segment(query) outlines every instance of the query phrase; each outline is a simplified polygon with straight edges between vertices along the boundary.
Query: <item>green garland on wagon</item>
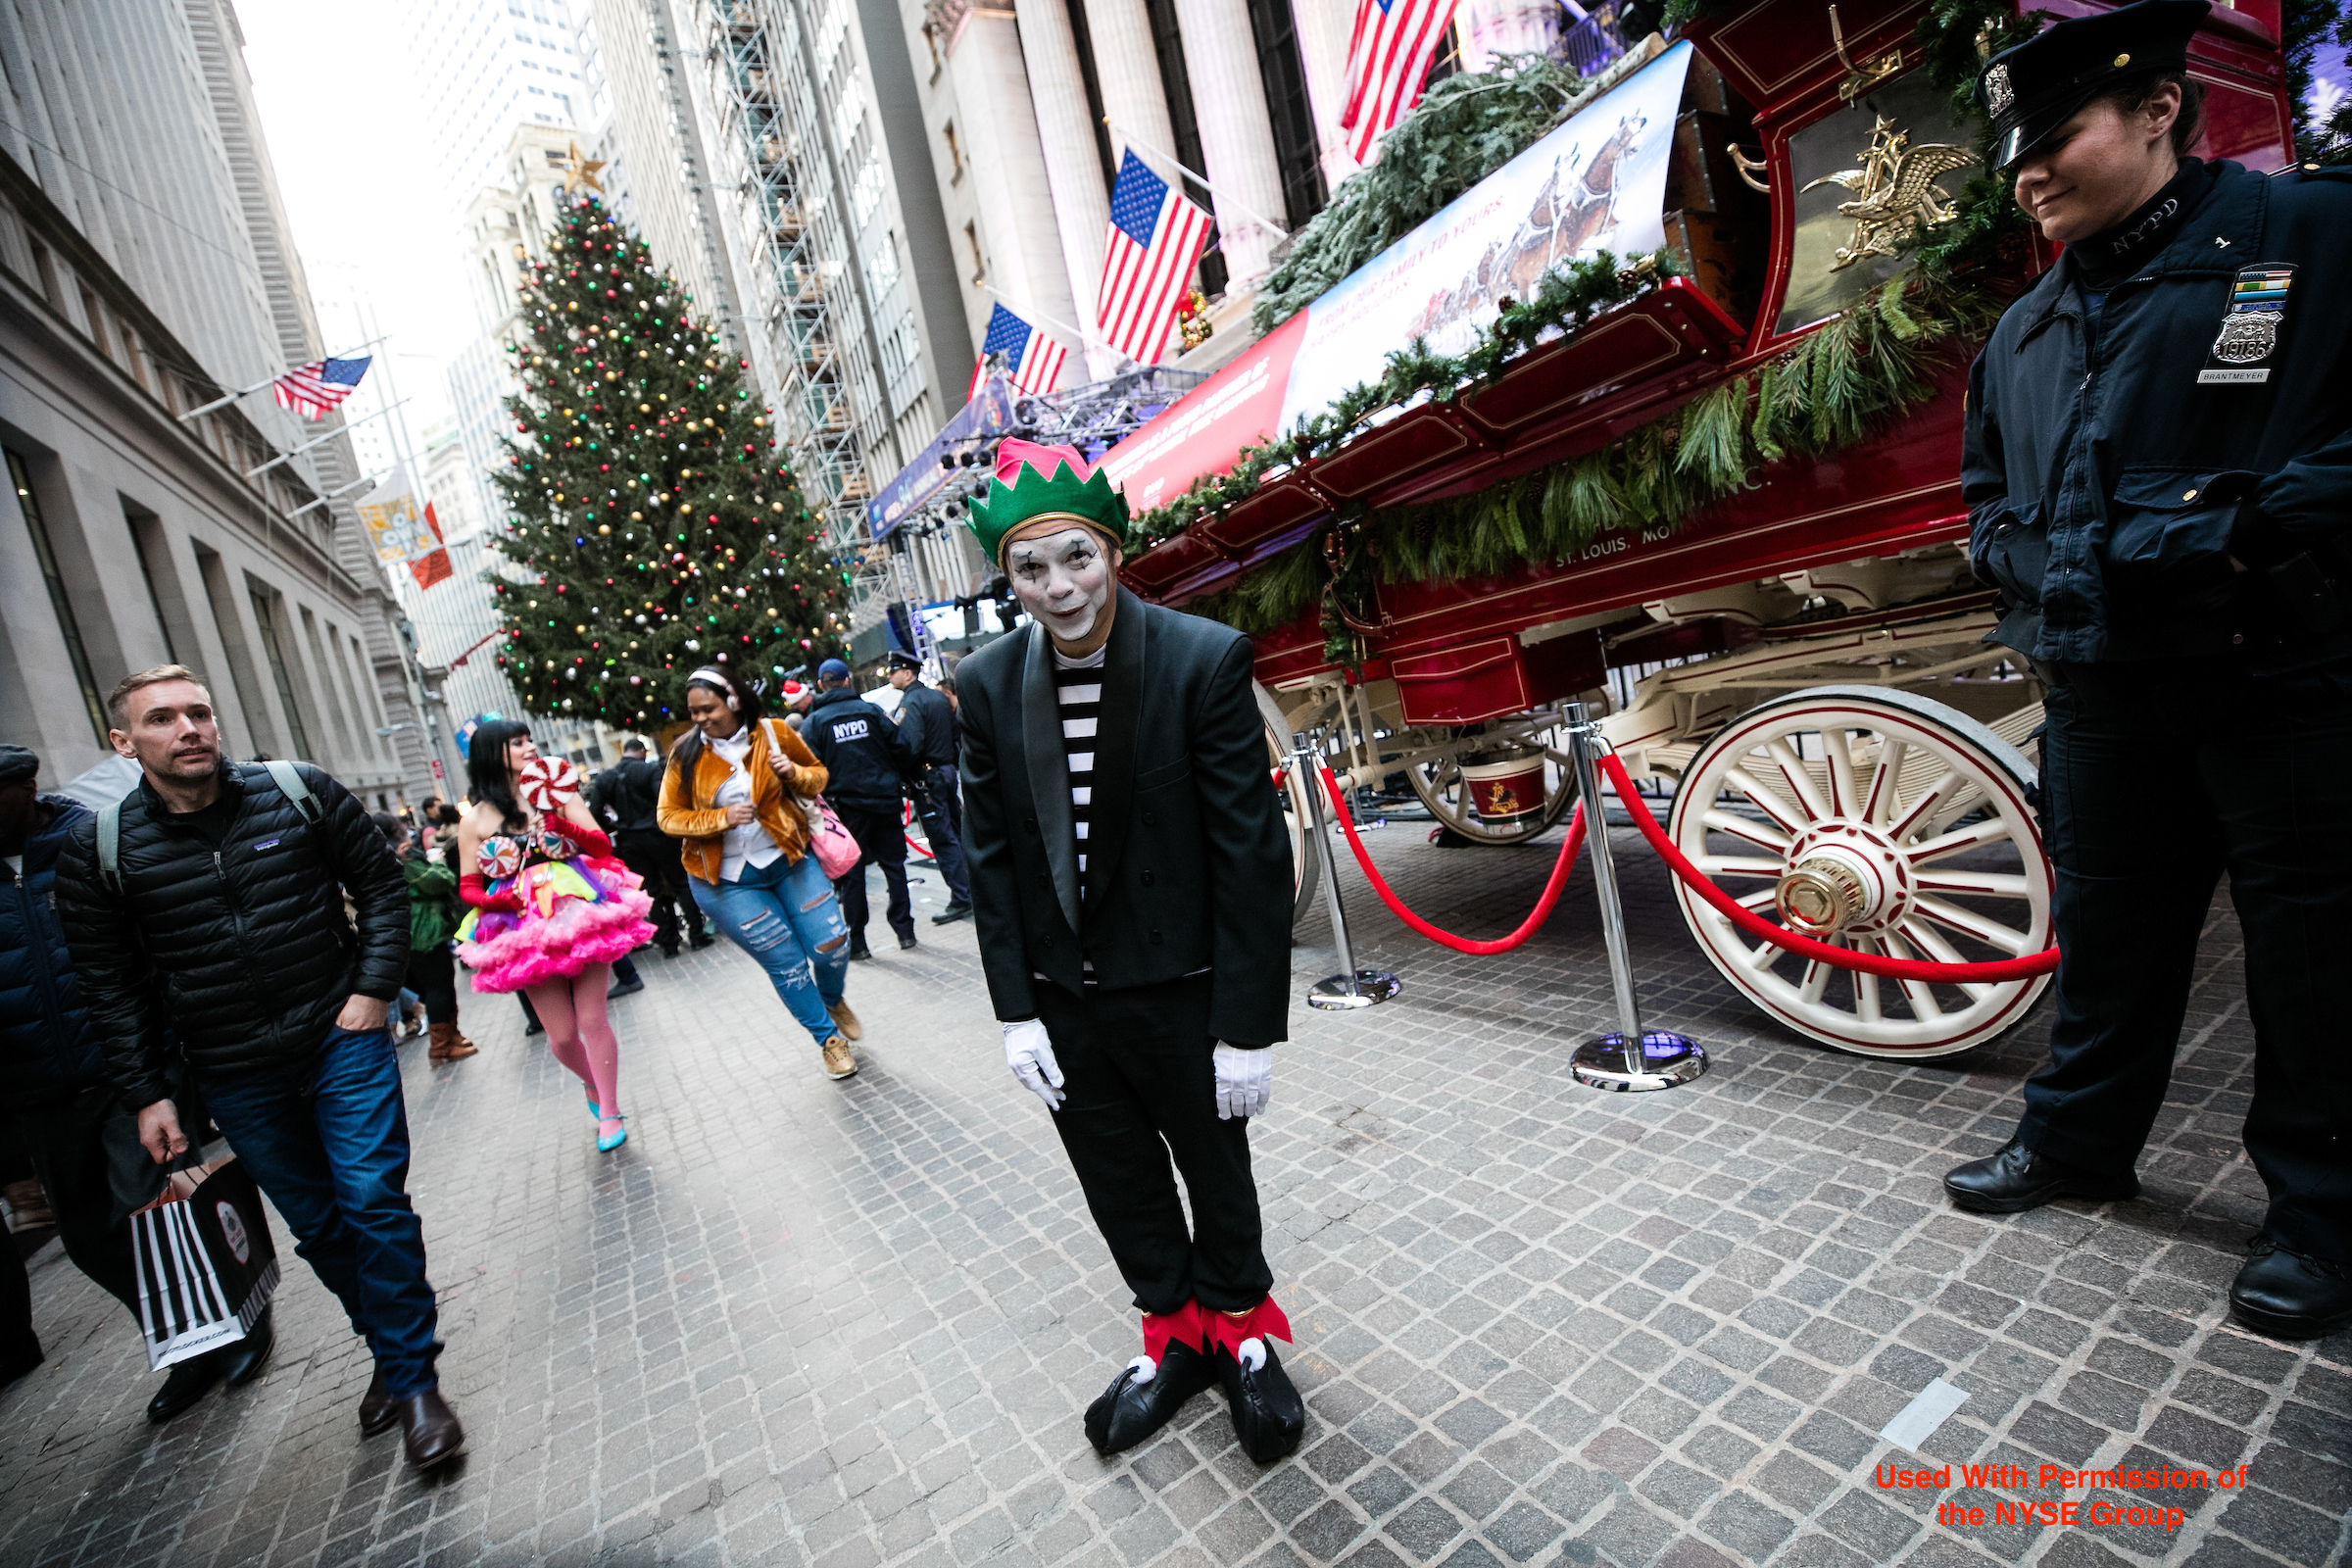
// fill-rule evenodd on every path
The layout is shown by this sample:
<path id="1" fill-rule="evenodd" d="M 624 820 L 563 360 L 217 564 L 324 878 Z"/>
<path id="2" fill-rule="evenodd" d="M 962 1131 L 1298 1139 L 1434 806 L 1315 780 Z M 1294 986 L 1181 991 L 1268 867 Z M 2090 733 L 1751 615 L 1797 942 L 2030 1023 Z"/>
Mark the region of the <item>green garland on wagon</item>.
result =
<path id="1" fill-rule="evenodd" d="M 1983 172 L 1966 183 L 1948 222 L 1911 235 L 1915 265 L 1764 367 L 1643 425 L 1604 449 L 1549 466 L 1480 493 L 1400 509 L 1342 511 L 1335 527 L 1254 569 L 1231 587 L 1187 607 L 1254 635 L 1289 623 L 1320 598 L 1327 658 L 1353 665 L 1375 584 L 1493 574 L 1538 560 L 1561 562 L 1607 531 L 1677 526 L 1698 508 L 1748 487 L 1768 463 L 1829 454 L 1860 441 L 1932 392 L 1937 364 L 1987 334 L 2006 302 L 1984 277 L 1985 266 L 2017 244 L 2025 225 L 2004 182 Z M 1448 78 L 1390 134 L 1408 151 L 1397 172 L 1477 169 L 1469 180 L 1432 180 L 1419 200 L 1384 161 L 1345 182 L 1326 216 L 1304 229 L 1258 309 L 1274 324 L 1564 120 L 1582 102 L 1525 56 L 1482 76 Z M 1510 303 L 1470 351 L 1454 359 L 1430 354 L 1422 341 L 1393 355 L 1380 382 L 1356 388 L 1289 434 L 1246 450 L 1228 474 L 1203 477 L 1171 503 L 1138 517 L 1138 534 L 1156 542 L 1251 494 L 1274 472 L 1337 447 L 1368 414 L 1423 393 L 1447 399 L 1477 387 L 1555 327 L 1572 336 L 1601 311 L 1630 300 L 1680 269 L 1662 253 L 1622 271 L 1606 254 L 1548 276 L 1534 301 Z M 1916 29 L 1930 77 L 1979 128 L 1980 159 L 1989 152 L 1990 127 L 1978 119 L 1972 84 L 1983 58 L 2030 37 L 2040 14 L 2019 18 L 1997 0 L 1935 0 Z M 1686 21 L 1735 0 L 1679 0 L 1668 20 Z M 1336 570 L 1322 547 L 1337 534 Z"/>

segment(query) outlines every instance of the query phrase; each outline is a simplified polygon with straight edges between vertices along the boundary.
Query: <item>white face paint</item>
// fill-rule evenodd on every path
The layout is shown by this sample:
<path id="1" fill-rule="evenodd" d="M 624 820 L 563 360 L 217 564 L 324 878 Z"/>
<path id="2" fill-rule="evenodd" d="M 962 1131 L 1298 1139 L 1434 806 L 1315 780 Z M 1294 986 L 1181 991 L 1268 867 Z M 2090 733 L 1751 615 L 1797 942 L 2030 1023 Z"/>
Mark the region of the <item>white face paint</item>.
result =
<path id="1" fill-rule="evenodd" d="M 1079 644 L 1091 633 L 1112 590 L 1112 566 L 1101 539 L 1087 528 L 1074 525 L 1059 532 L 1018 540 L 1009 547 L 1007 558 L 1009 582 L 1023 611 L 1044 625 L 1058 642 Z"/>

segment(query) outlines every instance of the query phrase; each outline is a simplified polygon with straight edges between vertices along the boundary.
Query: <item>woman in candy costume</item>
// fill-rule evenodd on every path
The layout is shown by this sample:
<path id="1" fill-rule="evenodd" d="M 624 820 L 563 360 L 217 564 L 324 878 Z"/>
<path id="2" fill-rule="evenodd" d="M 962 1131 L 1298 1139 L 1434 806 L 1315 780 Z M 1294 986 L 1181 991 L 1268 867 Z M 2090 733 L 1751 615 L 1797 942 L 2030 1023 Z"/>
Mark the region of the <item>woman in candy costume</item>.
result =
<path id="1" fill-rule="evenodd" d="M 524 991 L 546 1028 L 553 1054 L 587 1086 L 601 1152 L 616 1149 L 628 1138 L 617 1099 L 617 1043 L 607 1018 L 606 996 L 612 961 L 652 939 L 651 902 L 580 800 L 578 771 L 560 759 L 540 759 L 525 725 L 509 719 L 482 723 L 469 742 L 468 762 L 474 805 L 461 825 L 456 864 L 461 867 L 460 896 L 473 909 L 457 932 L 458 956 L 472 971 L 476 991 Z"/>

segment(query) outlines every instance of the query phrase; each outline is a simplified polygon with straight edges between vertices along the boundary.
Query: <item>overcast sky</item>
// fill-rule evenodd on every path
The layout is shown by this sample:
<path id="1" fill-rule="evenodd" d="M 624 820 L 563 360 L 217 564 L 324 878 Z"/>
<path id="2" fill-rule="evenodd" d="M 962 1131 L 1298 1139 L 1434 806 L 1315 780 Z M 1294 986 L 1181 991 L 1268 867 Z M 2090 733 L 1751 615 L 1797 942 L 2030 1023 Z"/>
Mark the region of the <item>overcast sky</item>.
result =
<path id="1" fill-rule="evenodd" d="M 365 340 L 344 300 L 364 299 L 390 339 L 374 352 L 399 356 L 376 366 L 346 411 L 365 415 L 393 384 L 408 403 L 402 414 L 414 443 L 450 413 L 444 368 L 476 331 L 450 205 L 438 189 L 412 84 L 399 0 L 235 0 L 270 154 L 331 353 Z"/>

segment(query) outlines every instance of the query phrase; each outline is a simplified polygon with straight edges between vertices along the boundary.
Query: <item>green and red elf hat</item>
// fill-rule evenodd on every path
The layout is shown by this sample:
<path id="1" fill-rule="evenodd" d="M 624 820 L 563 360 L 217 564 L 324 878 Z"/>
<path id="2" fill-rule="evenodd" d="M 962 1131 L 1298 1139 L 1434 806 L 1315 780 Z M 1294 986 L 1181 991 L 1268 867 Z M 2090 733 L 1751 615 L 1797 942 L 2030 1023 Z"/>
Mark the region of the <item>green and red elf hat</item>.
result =
<path id="1" fill-rule="evenodd" d="M 995 475 L 986 497 L 970 501 L 968 524 L 985 552 L 1003 567 L 1005 548 L 1016 538 L 1061 531 L 1071 526 L 1083 526 L 1125 554 L 1130 550 L 1128 509 L 1125 500 L 1100 469 L 1091 467 L 1077 450 L 1068 446 L 1049 446 L 1009 437 L 998 448 Z"/>

